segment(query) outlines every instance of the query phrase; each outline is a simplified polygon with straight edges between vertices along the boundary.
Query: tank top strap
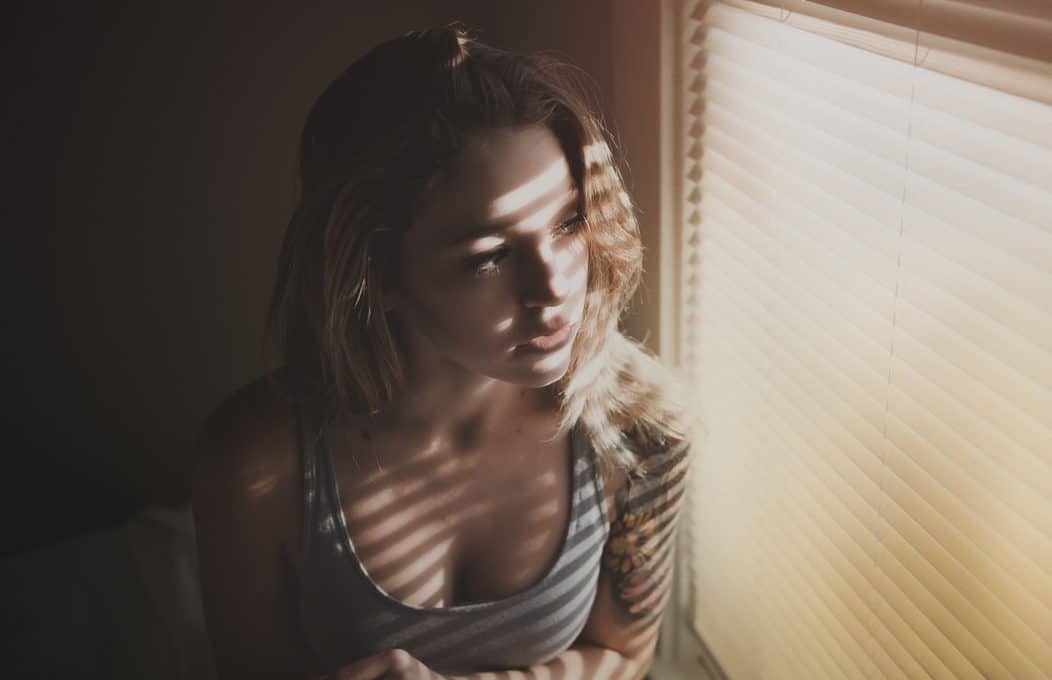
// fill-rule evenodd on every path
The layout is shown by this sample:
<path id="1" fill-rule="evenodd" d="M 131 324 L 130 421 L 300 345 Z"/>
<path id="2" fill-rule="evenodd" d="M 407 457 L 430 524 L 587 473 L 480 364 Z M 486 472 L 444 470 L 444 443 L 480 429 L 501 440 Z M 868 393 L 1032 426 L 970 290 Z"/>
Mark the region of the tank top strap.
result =
<path id="1" fill-rule="evenodd" d="M 609 524 L 609 519 L 606 506 L 605 489 L 605 485 L 603 475 L 603 471 L 597 452 L 590 446 L 588 446 L 589 458 L 591 464 L 596 492 L 595 496 L 597 504 L 601 512 L 601 520 L 604 525 Z"/>
<path id="2" fill-rule="evenodd" d="M 586 460 L 591 472 L 591 480 L 594 490 L 594 503 L 598 507 L 600 516 L 600 523 L 605 533 L 609 528 L 609 520 L 605 497 L 605 486 L 603 470 L 604 462 L 600 458 L 592 443 L 589 433 L 582 422 L 578 421 L 575 427 L 575 433 L 578 441 L 577 445 L 582 451 L 581 456 Z"/>

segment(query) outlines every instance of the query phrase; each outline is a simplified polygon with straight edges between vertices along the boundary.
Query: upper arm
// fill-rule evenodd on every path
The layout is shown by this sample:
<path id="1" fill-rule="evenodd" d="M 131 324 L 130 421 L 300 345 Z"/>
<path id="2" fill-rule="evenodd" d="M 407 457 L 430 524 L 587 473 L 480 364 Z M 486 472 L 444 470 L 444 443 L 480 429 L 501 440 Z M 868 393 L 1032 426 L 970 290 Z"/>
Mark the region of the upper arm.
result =
<path id="1" fill-rule="evenodd" d="M 295 437 L 290 414 L 257 384 L 239 392 L 225 402 L 207 420 L 198 438 L 193 483 L 193 501 L 204 611 L 219 678 L 306 678 L 307 670 L 296 645 L 295 616 L 284 581 L 282 553 L 296 513 Z"/>
<path id="2" fill-rule="evenodd" d="M 690 451 L 688 442 L 672 440 L 665 450 L 650 455 L 647 459 L 647 476 L 642 479 L 631 478 L 622 473 L 612 493 L 614 517 L 603 553 L 596 598 L 579 640 L 611 649 L 636 660 L 648 663 L 655 647 L 662 614 L 670 596 L 674 562 L 675 532 L 684 498 Z"/>

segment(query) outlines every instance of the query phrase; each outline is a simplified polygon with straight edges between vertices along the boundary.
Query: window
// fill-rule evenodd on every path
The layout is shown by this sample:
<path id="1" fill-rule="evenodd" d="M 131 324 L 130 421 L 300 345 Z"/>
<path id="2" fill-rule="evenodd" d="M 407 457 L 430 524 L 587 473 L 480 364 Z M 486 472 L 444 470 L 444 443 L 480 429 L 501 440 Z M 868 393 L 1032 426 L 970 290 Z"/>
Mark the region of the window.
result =
<path id="1" fill-rule="evenodd" d="M 680 173 L 678 231 L 677 362 L 696 386 L 695 460 L 681 543 L 679 635 L 672 646 L 691 678 L 703 646 L 729 678 L 1042 678 L 1052 672 L 1052 4 L 1037 0 L 852 0 L 764 2 L 672 2 Z"/>

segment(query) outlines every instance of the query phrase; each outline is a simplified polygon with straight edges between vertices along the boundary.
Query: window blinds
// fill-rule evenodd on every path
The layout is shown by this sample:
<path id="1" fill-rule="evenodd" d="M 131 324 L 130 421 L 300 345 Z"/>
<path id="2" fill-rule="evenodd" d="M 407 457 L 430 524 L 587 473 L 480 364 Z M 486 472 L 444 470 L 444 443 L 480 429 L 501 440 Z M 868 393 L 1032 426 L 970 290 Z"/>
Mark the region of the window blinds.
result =
<path id="1" fill-rule="evenodd" d="M 690 624 L 731 678 L 1048 678 L 1052 669 L 1052 3 L 1017 0 L 733 2 L 687 2 L 682 5 L 683 267 L 681 362 L 695 386 L 700 430 L 685 531 Z"/>

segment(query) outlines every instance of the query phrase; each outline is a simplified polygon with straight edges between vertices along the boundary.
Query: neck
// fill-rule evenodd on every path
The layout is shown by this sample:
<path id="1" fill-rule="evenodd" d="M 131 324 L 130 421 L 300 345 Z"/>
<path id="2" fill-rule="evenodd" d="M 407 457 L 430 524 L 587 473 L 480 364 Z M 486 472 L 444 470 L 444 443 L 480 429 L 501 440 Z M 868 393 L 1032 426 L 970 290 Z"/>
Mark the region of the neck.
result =
<path id="1" fill-rule="evenodd" d="M 372 418 L 369 425 L 370 431 L 380 435 L 389 434 L 436 442 L 467 442 L 485 439 L 499 430 L 537 410 L 540 405 L 540 391 L 490 379 L 473 384 L 461 385 L 454 389 L 447 385 L 414 386 L 408 384 L 402 396 L 389 404 L 383 411 Z"/>
<path id="2" fill-rule="evenodd" d="M 534 414 L 558 412 L 558 400 L 552 387 L 525 387 L 477 373 L 437 351 L 428 338 L 405 324 L 405 379 L 401 394 L 385 406 L 382 412 L 366 420 L 370 435 L 395 441 L 411 440 L 417 445 L 429 448 L 444 448 L 448 446 L 457 451 L 470 451 L 474 443 L 492 441 L 495 435 L 502 436 L 509 426 L 519 425 Z"/>

